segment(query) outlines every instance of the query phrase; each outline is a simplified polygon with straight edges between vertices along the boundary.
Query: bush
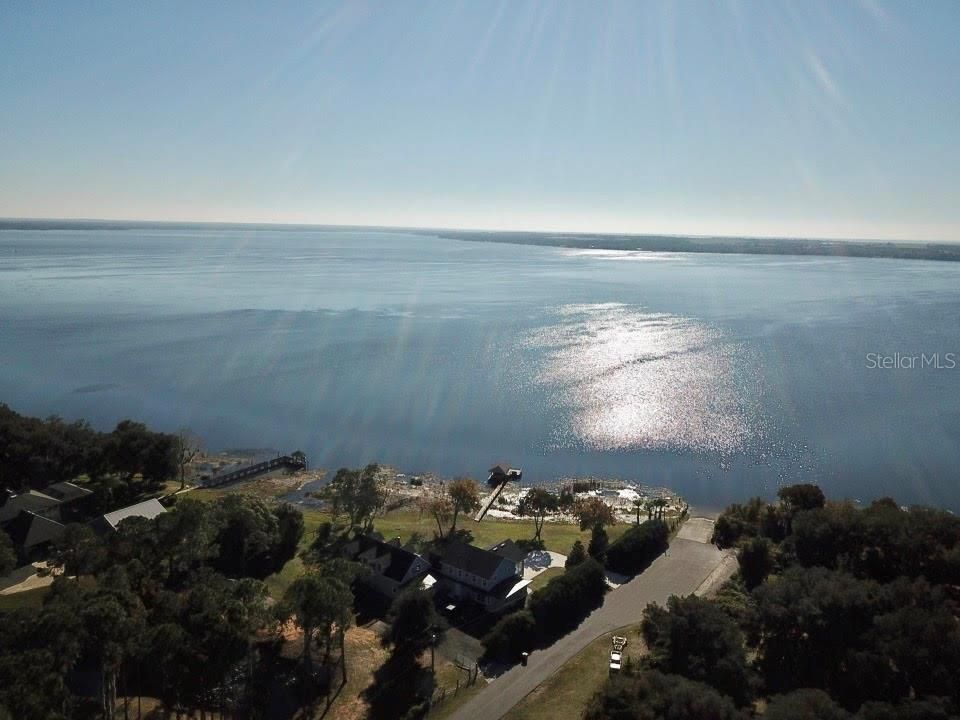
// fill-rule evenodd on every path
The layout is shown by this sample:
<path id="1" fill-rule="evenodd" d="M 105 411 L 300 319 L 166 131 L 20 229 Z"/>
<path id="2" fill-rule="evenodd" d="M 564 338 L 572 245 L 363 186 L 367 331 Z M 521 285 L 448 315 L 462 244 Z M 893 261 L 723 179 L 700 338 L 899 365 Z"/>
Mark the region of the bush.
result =
<path id="1" fill-rule="evenodd" d="M 598 524 L 593 526 L 590 539 L 587 550 L 588 555 L 599 562 L 604 562 L 605 557 L 609 543 L 608 534 L 602 525 Z"/>
<path id="2" fill-rule="evenodd" d="M 532 651 L 537 635 L 536 623 L 533 616 L 528 610 L 521 610 L 502 617 L 484 637 L 482 641 L 485 650 L 484 657 L 489 659 L 507 663 L 512 663 L 520 660 L 522 653 Z"/>
<path id="3" fill-rule="evenodd" d="M 591 699 L 584 713 L 585 720 L 697 720 L 742 720 L 743 716 L 730 700 L 710 687 L 679 676 L 650 671 L 637 676 L 629 677 L 622 675 L 614 677 Z"/>
<path id="4" fill-rule="evenodd" d="M 766 537 L 754 537 L 744 543 L 737 554 L 740 572 L 747 589 L 750 590 L 762 584 L 774 567 L 773 545 Z"/>
<path id="5" fill-rule="evenodd" d="M 565 562 L 565 568 L 569 569 L 578 565 L 587 559 L 587 553 L 581 541 L 580 540 L 576 540 Z"/>
<path id="6" fill-rule="evenodd" d="M 618 573 L 628 575 L 640 573 L 657 557 L 665 551 L 668 546 L 669 531 L 667 525 L 661 520 L 649 520 L 637 526 L 632 526 L 614 543 L 606 551 L 606 568 Z"/>
<path id="7" fill-rule="evenodd" d="M 666 673 L 681 674 L 692 680 L 709 684 L 741 706 L 750 701 L 752 692 L 747 666 L 743 635 L 736 624 L 716 602 L 690 595 L 686 597 L 670 596 L 666 608 L 654 604 L 648 605 L 643 614 L 642 633 L 649 650 L 648 662 L 654 668 Z"/>
<path id="8" fill-rule="evenodd" d="M 846 711 L 835 703 L 825 692 L 817 689 L 800 689 L 785 695 L 774 696 L 771 701 L 764 716 L 765 720 L 845 720 L 850 717 Z"/>
<path id="9" fill-rule="evenodd" d="M 542 642 L 549 642 L 576 627 L 592 610 L 600 605 L 607 590 L 607 586 L 603 567 L 594 560 L 590 559 L 570 569 L 562 575 L 552 579 L 546 586 L 533 593 L 529 602 L 529 609 L 536 623 L 538 639 Z"/>

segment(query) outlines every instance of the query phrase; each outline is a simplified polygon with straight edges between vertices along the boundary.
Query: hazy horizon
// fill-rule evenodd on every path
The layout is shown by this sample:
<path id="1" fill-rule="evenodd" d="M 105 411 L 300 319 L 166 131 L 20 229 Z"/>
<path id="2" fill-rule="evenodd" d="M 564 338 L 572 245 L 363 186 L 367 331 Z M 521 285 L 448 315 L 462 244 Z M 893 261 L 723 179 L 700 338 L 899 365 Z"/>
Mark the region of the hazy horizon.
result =
<path id="1" fill-rule="evenodd" d="M 926 243 L 959 244 L 960 240 L 869 237 L 840 237 L 797 235 L 756 235 L 706 234 L 671 232 L 656 233 L 648 232 L 620 231 L 601 232 L 581 230 L 503 227 L 449 226 L 413 226 L 347 223 L 312 222 L 308 223 L 175 219 L 84 217 L 0 217 L 0 223 L 44 223 L 59 224 L 62 229 L 74 224 L 79 230 L 83 225 L 108 224 L 127 224 L 144 225 L 249 227 L 253 228 L 321 230 L 325 229 L 410 231 L 416 233 L 469 232 L 493 233 L 526 233 L 539 235 L 617 237 L 658 237 L 684 239 L 751 240 L 779 240 L 790 241 L 805 240 L 829 242 L 874 243 Z"/>

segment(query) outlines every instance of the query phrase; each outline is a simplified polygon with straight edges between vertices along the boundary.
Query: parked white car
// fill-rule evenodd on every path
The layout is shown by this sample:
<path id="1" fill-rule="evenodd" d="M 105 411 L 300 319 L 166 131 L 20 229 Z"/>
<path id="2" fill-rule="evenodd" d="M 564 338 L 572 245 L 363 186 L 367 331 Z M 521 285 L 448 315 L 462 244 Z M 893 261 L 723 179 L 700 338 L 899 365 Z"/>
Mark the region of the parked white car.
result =
<path id="1" fill-rule="evenodd" d="M 627 644 L 627 638 L 620 636 L 613 636 L 612 641 L 612 648 L 610 652 L 609 667 L 610 673 L 619 673 L 622 667 L 623 655 L 623 651 Z"/>

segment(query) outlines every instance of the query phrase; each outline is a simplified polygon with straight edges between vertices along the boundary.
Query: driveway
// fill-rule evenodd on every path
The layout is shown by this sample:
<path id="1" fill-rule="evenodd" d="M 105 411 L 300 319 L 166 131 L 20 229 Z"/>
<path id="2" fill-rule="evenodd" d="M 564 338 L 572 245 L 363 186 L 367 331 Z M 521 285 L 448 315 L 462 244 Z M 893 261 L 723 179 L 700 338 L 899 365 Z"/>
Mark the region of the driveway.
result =
<path id="1" fill-rule="evenodd" d="M 711 520 L 701 517 L 696 517 L 688 520 L 682 525 L 677 535 L 677 539 L 686 539 L 693 540 L 704 543 L 709 543 L 713 532 L 714 524 Z"/>
<path id="2" fill-rule="evenodd" d="M 523 580 L 531 580 L 541 573 L 550 568 L 555 567 L 563 568 L 567 559 L 565 555 L 551 551 L 545 550 L 536 550 L 529 553 L 524 560 L 524 567 Z"/>
<path id="3" fill-rule="evenodd" d="M 721 551 L 707 542 L 678 536 L 671 544 L 668 553 L 659 557 L 645 572 L 608 594 L 603 605 L 592 613 L 578 628 L 549 647 L 532 653 L 526 667 L 518 665 L 497 678 L 461 708 L 453 717 L 464 720 L 497 720 L 593 640 L 615 629 L 638 622 L 646 605 L 653 602 L 664 604 L 670 595 L 687 595 L 714 585 L 730 576 L 737 565 L 729 551 Z M 698 521 L 699 532 L 693 533 L 696 537 L 703 537 L 704 525 Z M 693 517 L 689 522 L 702 520 L 712 526 L 711 521 Z"/>

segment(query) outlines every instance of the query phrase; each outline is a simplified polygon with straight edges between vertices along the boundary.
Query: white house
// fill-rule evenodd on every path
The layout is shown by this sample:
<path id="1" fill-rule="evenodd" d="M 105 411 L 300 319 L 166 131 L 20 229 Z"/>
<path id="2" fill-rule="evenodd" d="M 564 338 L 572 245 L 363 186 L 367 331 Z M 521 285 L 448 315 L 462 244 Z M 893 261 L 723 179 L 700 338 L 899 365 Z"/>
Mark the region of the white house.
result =
<path id="1" fill-rule="evenodd" d="M 440 590 L 456 600 L 469 600 L 481 605 L 489 612 L 497 612 L 522 604 L 526 597 L 528 581 L 523 581 L 523 559 L 526 554 L 509 539 L 487 550 L 459 542 L 451 542 L 435 556 L 435 567 L 440 577 Z"/>

